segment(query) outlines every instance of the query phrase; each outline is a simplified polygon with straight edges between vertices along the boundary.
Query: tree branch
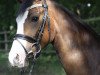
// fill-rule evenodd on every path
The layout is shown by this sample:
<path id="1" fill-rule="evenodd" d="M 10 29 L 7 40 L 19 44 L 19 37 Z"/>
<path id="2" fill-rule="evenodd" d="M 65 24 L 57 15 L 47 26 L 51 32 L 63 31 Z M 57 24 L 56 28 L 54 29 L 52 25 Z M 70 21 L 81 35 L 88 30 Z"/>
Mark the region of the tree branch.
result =
<path id="1" fill-rule="evenodd" d="M 96 21 L 100 21 L 100 17 L 96 17 L 94 18 L 93 18 L 82 20 L 86 22 Z"/>

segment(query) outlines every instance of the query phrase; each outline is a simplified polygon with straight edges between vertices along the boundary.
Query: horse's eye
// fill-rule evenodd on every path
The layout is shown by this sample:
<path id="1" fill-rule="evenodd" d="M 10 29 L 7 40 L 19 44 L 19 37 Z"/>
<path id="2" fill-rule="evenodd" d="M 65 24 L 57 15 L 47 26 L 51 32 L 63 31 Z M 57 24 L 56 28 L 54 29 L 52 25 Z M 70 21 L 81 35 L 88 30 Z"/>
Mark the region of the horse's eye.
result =
<path id="1" fill-rule="evenodd" d="M 35 16 L 33 17 L 32 18 L 32 22 L 37 22 L 39 19 L 39 17 Z"/>

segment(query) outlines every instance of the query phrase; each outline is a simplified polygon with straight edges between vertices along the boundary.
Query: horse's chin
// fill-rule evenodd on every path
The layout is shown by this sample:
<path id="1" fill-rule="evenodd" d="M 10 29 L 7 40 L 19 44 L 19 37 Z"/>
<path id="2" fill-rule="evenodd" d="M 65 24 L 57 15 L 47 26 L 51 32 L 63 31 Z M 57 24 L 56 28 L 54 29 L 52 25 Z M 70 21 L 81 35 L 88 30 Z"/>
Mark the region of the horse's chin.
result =
<path id="1" fill-rule="evenodd" d="M 14 64 L 16 63 L 12 64 L 10 62 L 10 66 L 14 68 L 19 68 L 20 69 L 24 68 L 28 68 L 29 64 L 29 62 L 27 61 L 24 63 L 18 63 Z"/>
<path id="2" fill-rule="evenodd" d="M 23 66 L 18 65 L 17 68 L 26 68 L 30 65 L 28 64 L 26 64 Z"/>

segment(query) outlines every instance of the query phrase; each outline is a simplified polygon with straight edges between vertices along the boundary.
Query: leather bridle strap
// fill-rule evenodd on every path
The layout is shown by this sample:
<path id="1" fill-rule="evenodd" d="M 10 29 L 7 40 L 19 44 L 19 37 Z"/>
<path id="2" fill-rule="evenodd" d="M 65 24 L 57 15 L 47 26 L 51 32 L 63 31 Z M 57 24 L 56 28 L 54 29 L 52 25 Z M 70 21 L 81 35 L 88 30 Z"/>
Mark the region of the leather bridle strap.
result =
<path id="1" fill-rule="evenodd" d="M 44 9 L 44 15 L 42 21 L 42 23 L 38 30 L 38 34 L 37 32 L 36 37 L 37 39 L 35 40 L 39 43 L 40 43 L 43 35 L 44 30 L 46 23 L 46 19 L 48 23 L 48 29 L 49 35 L 49 39 L 48 43 L 50 40 L 50 19 L 48 15 L 48 6 L 45 0 L 43 0 L 44 2 L 42 6 Z"/>
<path id="2" fill-rule="evenodd" d="M 26 49 L 22 43 L 18 40 L 19 39 L 15 37 L 14 40 L 17 40 L 23 48 L 25 51 L 26 55 L 28 55 L 28 53 Z M 17 33 L 17 35 L 18 35 L 18 34 Z"/>
<path id="3" fill-rule="evenodd" d="M 26 35 L 20 34 L 16 34 L 14 38 L 17 39 L 17 38 L 25 40 L 31 43 L 35 42 L 36 40 L 33 38 Z"/>
<path id="4" fill-rule="evenodd" d="M 27 56 L 27 58 L 31 58 L 36 59 L 37 58 L 39 53 L 40 53 L 41 49 L 41 47 L 36 41 L 36 40 L 31 37 L 24 35 L 20 34 L 16 34 L 14 38 L 14 40 L 18 41 L 25 51 L 25 52 Z M 19 39 L 25 40 L 31 43 L 32 43 L 32 47 L 35 46 L 36 47 L 36 51 L 33 53 L 32 51 L 28 51 L 20 41 Z M 30 55 L 31 55 L 31 56 L 30 57 Z"/>

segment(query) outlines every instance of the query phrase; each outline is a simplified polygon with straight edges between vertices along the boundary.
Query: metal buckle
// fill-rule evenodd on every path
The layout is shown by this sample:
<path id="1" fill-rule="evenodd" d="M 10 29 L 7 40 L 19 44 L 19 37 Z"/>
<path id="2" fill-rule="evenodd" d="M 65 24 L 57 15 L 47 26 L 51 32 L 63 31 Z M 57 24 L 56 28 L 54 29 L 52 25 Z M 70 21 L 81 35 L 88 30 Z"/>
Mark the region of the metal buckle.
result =
<path id="1" fill-rule="evenodd" d="M 47 4 L 43 4 L 42 6 L 43 8 L 47 8 L 48 10 L 48 5 Z"/>
<path id="2" fill-rule="evenodd" d="M 40 54 L 41 50 L 41 45 L 37 42 L 33 44 L 32 47 L 36 46 L 34 47 L 36 47 L 36 51 L 33 53 L 34 59 L 38 58 Z"/>

